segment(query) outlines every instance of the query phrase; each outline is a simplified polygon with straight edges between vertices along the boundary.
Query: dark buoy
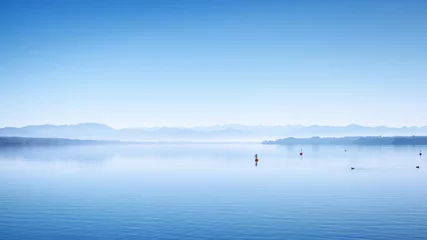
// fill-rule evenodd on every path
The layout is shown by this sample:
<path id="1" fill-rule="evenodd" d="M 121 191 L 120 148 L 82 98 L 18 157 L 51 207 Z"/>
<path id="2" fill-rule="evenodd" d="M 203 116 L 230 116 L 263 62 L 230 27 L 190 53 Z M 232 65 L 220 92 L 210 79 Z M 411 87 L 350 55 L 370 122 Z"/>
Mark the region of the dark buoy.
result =
<path id="1" fill-rule="evenodd" d="M 347 150 L 344 151 L 347 152 Z"/>
<path id="2" fill-rule="evenodd" d="M 258 162 L 258 158 L 256 153 L 255 155 L 255 160 L 256 164 Z"/>
<path id="3" fill-rule="evenodd" d="M 303 156 L 303 150 L 301 148 L 300 156 Z"/>
<path id="4" fill-rule="evenodd" d="M 419 169 L 419 166 L 416 166 L 417 169 Z"/>
<path id="5" fill-rule="evenodd" d="M 351 167 L 351 170 L 354 170 L 354 167 Z"/>
<path id="6" fill-rule="evenodd" d="M 422 151 L 420 151 L 419 155 L 421 158 L 422 154 Z"/>

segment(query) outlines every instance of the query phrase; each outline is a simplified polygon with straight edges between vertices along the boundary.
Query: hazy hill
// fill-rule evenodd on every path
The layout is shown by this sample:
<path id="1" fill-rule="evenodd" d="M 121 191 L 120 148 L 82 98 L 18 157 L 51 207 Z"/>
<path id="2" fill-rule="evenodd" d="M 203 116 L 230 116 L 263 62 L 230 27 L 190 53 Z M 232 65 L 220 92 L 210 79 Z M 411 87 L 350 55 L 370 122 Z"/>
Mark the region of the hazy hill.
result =
<path id="1" fill-rule="evenodd" d="M 427 127 L 412 127 L 392 128 L 383 126 L 375 127 L 370 127 L 357 125 L 341 126 L 320 126 L 316 125 L 310 126 L 291 125 L 283 126 L 250 126 L 233 124 L 202 127 L 185 128 L 175 127 L 143 128 L 137 128 L 115 129 L 105 125 L 96 123 L 82 123 L 74 125 L 50 125 L 28 126 L 20 128 L 8 127 L 4 128 L 0 128 L 0 136 L 26 137 L 41 138 L 64 138 L 75 139 L 108 140 L 143 141 L 261 141 L 265 139 L 276 139 L 290 137 L 305 137 L 320 136 L 324 137 L 365 136 L 398 136 L 427 135 Z"/>

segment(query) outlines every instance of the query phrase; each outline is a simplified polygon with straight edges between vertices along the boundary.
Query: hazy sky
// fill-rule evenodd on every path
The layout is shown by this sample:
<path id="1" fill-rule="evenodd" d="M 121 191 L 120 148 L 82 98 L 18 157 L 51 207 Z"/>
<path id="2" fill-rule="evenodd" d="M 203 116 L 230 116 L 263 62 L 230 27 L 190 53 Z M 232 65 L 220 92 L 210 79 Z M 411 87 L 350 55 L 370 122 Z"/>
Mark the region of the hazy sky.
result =
<path id="1" fill-rule="evenodd" d="M 299 124 L 344 125 L 351 124 L 400 126 L 407 125 L 427 125 L 427 0 L 379 1 L 374 0 L 298 1 L 201 0 L 189 1 L 32 1 L 0 0 L 0 126 L 21 126 L 31 124 L 72 124 L 80 122 L 99 122 L 115 127 L 176 126 L 210 125 L 231 123 L 250 124 Z"/>

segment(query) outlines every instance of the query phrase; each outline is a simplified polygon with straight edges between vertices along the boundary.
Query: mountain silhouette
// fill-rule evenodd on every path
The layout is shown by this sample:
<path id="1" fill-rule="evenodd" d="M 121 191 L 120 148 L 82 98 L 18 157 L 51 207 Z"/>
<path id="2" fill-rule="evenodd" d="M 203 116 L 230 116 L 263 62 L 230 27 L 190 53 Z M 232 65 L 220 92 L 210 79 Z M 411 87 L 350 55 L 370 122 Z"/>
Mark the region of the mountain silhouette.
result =
<path id="1" fill-rule="evenodd" d="M 328 137 L 361 136 L 398 136 L 427 135 L 427 127 L 409 127 L 393 128 L 384 126 L 372 127 L 353 124 L 346 126 L 321 126 L 317 125 L 307 126 L 296 125 L 274 126 L 264 126 L 260 125 L 254 126 L 232 124 L 211 126 L 193 127 L 188 128 L 180 127 L 135 128 L 115 129 L 103 124 L 95 123 L 82 123 L 74 125 L 32 125 L 18 128 L 14 127 L 10 127 L 0 128 L 0 136 L 7 137 L 24 137 L 47 138 L 62 138 L 92 140 L 112 140 L 135 141 L 259 141 L 267 139 L 276 139 L 290 137 L 311 137 L 315 136 Z"/>

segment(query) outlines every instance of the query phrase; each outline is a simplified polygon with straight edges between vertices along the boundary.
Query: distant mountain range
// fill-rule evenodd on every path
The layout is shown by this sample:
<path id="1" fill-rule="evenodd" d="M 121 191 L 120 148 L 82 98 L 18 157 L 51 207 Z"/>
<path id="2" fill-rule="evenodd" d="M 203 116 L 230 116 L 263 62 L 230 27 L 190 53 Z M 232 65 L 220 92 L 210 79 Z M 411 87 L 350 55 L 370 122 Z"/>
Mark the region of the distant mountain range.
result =
<path id="1" fill-rule="evenodd" d="M 96 123 L 82 123 L 74 125 L 47 125 L 29 126 L 18 128 L 12 127 L 0 128 L 0 136 L 7 137 L 59 138 L 94 140 L 147 141 L 260 141 L 268 139 L 274 140 L 289 137 L 309 137 L 318 136 L 322 137 L 367 136 L 398 136 L 427 135 L 427 126 L 421 127 L 411 127 L 393 128 L 384 126 L 374 127 L 370 127 L 352 124 L 347 126 L 320 126 L 316 125 L 310 126 L 293 125 L 281 126 L 250 126 L 233 124 L 204 127 L 181 128 L 177 127 L 139 128 L 135 128 L 115 129 L 105 125 Z"/>

